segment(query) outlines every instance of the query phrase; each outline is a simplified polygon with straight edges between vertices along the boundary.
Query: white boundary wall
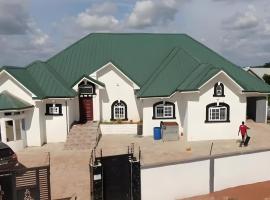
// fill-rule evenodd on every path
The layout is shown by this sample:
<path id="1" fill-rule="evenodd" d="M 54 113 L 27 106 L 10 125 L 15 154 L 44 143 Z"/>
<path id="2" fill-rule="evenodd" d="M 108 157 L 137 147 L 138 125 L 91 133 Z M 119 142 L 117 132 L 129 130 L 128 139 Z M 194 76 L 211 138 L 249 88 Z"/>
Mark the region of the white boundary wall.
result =
<path id="1" fill-rule="evenodd" d="M 237 156 L 227 157 L 215 159 L 214 186 L 215 191 L 221 190 L 230 187 L 234 187 L 240 185 L 249 184 L 257 182 L 267 181 L 270 180 L 270 151 L 265 152 L 256 153 L 241 155 Z"/>
<path id="2" fill-rule="evenodd" d="M 190 197 L 191 196 L 205 194 L 209 192 L 209 173 L 210 161 L 206 160 L 202 161 L 188 163 L 165 166 L 145 169 L 141 169 L 141 188 L 142 200 L 151 200 L 149 199 L 158 200 L 172 200 L 180 198 Z"/>
<path id="3" fill-rule="evenodd" d="M 107 134 L 133 134 L 137 135 L 137 129 L 138 125 L 136 124 L 100 124 L 100 129 L 102 134 L 106 135 Z"/>
<path id="4" fill-rule="evenodd" d="M 184 162 L 158 166 L 146 166 L 141 168 L 141 192 L 142 200 L 147 200 L 151 199 L 160 200 L 171 200 L 185 198 L 200 195 L 207 194 L 211 192 L 222 190 L 231 187 L 232 187 L 266 181 L 270 181 L 270 149 L 243 153 L 237 153 L 208 157 L 196 160 L 182 161 Z"/>

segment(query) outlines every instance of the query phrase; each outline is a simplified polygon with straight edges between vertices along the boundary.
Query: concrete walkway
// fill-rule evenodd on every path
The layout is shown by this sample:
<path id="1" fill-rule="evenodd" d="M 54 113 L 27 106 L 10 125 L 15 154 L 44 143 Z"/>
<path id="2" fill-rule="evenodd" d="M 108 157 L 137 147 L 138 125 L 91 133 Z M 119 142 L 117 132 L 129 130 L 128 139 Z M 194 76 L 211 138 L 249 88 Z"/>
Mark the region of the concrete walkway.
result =
<path id="1" fill-rule="evenodd" d="M 65 144 L 65 150 L 88 150 L 93 149 L 96 144 L 96 138 L 98 134 L 98 122 L 88 122 L 84 124 L 77 124 L 73 125 L 67 138 L 67 140 Z"/>

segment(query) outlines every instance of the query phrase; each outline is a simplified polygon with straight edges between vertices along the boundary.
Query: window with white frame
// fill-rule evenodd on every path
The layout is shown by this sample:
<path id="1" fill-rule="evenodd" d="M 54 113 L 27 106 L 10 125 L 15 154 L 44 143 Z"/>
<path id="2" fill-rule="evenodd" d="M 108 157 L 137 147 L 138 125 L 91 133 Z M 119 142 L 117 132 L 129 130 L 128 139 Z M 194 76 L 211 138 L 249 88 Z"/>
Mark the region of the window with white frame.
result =
<path id="1" fill-rule="evenodd" d="M 173 103 L 169 102 L 165 102 L 161 101 L 163 102 L 159 102 L 155 104 L 154 103 L 153 110 L 153 119 L 166 119 L 175 118 L 175 107 Z"/>
<path id="2" fill-rule="evenodd" d="M 46 111 L 45 115 L 62 115 L 62 104 L 46 104 Z"/>
<path id="3" fill-rule="evenodd" d="M 127 120 L 127 106 L 125 102 L 120 100 L 121 101 L 115 101 L 112 105 L 112 115 L 111 119 L 114 120 Z"/>
<path id="4" fill-rule="evenodd" d="M 216 104 L 218 103 L 215 103 L 207 105 L 206 110 L 206 122 L 229 122 L 229 118 L 230 108 L 228 104 L 222 103 Z"/>
<path id="5" fill-rule="evenodd" d="M 49 114 L 59 114 L 59 107 L 57 107 L 54 105 L 51 107 L 49 107 Z"/>
<path id="6" fill-rule="evenodd" d="M 210 112 L 209 121 L 224 121 L 228 118 L 226 118 L 227 108 L 225 107 L 212 107 L 214 108 L 210 108 Z"/>

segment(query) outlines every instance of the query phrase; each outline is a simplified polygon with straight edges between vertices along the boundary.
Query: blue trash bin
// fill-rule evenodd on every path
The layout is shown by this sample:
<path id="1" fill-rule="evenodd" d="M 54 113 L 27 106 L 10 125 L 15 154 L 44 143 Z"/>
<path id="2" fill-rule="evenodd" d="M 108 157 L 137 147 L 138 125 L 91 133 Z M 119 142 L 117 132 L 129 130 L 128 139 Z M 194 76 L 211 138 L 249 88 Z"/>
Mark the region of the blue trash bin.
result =
<path id="1" fill-rule="evenodd" d="M 161 138 L 161 127 L 154 127 L 154 140 L 160 140 Z"/>

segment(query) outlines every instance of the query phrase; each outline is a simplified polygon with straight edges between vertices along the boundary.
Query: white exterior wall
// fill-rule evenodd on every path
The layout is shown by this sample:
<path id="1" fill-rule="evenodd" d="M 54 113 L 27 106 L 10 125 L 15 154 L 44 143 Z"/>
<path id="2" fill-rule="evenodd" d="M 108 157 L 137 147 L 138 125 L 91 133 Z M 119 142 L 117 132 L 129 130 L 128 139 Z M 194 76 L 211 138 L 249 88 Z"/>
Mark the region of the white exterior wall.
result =
<path id="1" fill-rule="evenodd" d="M 43 113 L 45 117 L 46 125 L 46 131 L 47 139 L 47 143 L 61 142 L 65 142 L 67 137 L 67 133 L 69 129 L 69 123 L 67 117 L 68 116 L 66 104 L 66 100 L 54 99 L 56 100 L 45 100 L 43 103 L 43 107 L 46 108 L 46 103 L 62 104 L 62 114 L 64 114 L 59 116 L 53 115 L 45 115 L 45 112 Z"/>
<path id="2" fill-rule="evenodd" d="M 70 128 L 72 124 L 76 121 L 79 121 L 79 102 L 78 97 L 75 97 L 75 98 L 68 100 L 67 99 L 68 113 L 68 122 L 69 128 Z"/>
<path id="3" fill-rule="evenodd" d="M 137 130 L 138 126 L 137 124 L 100 124 L 100 127 L 101 133 L 106 135 L 107 134 L 137 134 Z"/>
<path id="4" fill-rule="evenodd" d="M 141 170 L 141 190 L 142 200 L 170 200 L 184 198 L 192 196 L 200 195 L 209 193 L 209 170 L 210 164 L 209 160 L 205 160 L 207 161 L 202 161 L 180 164 L 151 168 Z"/>
<path id="5" fill-rule="evenodd" d="M 0 92 L 7 91 L 13 95 L 35 106 L 34 108 L 29 110 L 25 112 L 26 133 L 27 145 L 30 146 L 40 146 L 43 144 L 45 136 L 44 135 L 45 131 L 44 133 L 43 125 L 40 125 L 41 120 L 42 122 L 42 117 L 40 113 L 40 108 L 41 110 L 40 104 L 32 99 L 32 94 L 12 78 L 9 76 L 4 72 L 0 75 Z"/>
<path id="6" fill-rule="evenodd" d="M 268 181 L 270 180 L 270 174 L 269 170 L 270 162 L 270 151 L 267 152 L 255 153 L 243 155 L 215 159 L 214 187 L 215 191 L 221 190 L 230 187 L 232 187 L 259 182 Z"/>
<path id="7" fill-rule="evenodd" d="M 179 133 L 183 132 L 183 128 L 187 119 L 186 114 L 187 104 L 184 96 L 185 95 L 177 93 L 179 94 L 175 94 L 172 98 L 154 98 L 144 99 L 142 100 L 143 108 L 143 135 L 145 136 L 149 136 L 153 135 L 153 128 L 155 127 L 159 127 L 161 121 L 166 122 L 177 122 L 179 126 Z M 158 102 L 160 102 L 161 101 L 167 101 L 175 104 L 175 119 L 152 119 L 153 117 L 153 105 Z"/>
<path id="8" fill-rule="evenodd" d="M 228 139 L 237 139 L 238 128 L 242 121 L 245 121 L 246 117 L 246 96 L 241 93 L 241 89 L 228 77 L 225 74 L 221 73 L 203 86 L 199 92 L 187 93 L 176 93 L 170 98 L 155 98 L 143 99 L 143 135 L 153 135 L 153 127 L 159 127 L 161 121 L 176 121 L 180 127 L 180 133 L 182 132 L 185 137 L 190 141 Z M 227 103 L 230 107 L 230 123 L 205 123 L 206 117 L 206 106 L 211 103 L 216 103 L 217 101 Z M 175 104 L 175 111 L 176 119 L 152 119 L 153 115 L 153 105 L 160 101 L 168 101 Z M 224 84 L 224 89 L 225 97 L 213 97 L 214 91 L 214 84 L 220 81 Z"/>
<path id="9" fill-rule="evenodd" d="M 238 134 L 237 136 L 239 126 L 241 122 L 246 120 L 246 96 L 242 94 L 240 90 L 228 77 L 223 74 L 219 74 L 218 76 L 214 78 L 210 81 L 204 86 L 200 89 L 200 93 L 196 94 L 187 94 L 186 99 L 188 99 L 188 122 L 186 131 L 189 141 L 209 140 L 226 139 L 238 139 Z M 216 101 L 227 103 L 230 107 L 230 122 L 212 123 L 205 123 L 206 117 L 206 107 L 208 104 L 218 102 Z M 224 84 L 224 91 L 225 97 L 213 97 L 214 91 L 214 84 L 219 81 Z"/>
<path id="10" fill-rule="evenodd" d="M 99 89 L 100 115 L 101 121 L 111 121 L 111 106 L 114 101 L 118 100 L 122 100 L 127 104 L 128 120 L 140 121 L 141 117 L 142 109 L 140 101 L 136 97 L 134 93 L 134 84 L 126 77 L 114 67 L 112 65 L 108 65 L 100 70 L 96 73 L 97 79 L 105 84 L 107 86 L 103 89 Z M 97 103 L 98 99 L 98 96 L 93 99 L 94 101 L 94 112 L 96 112 L 95 109 L 98 109 Z"/>
<path id="11" fill-rule="evenodd" d="M 95 121 L 99 121 L 101 120 L 100 115 L 100 105 L 101 107 L 100 102 L 100 90 L 99 86 L 96 85 L 96 95 L 93 96 L 93 120 Z"/>

